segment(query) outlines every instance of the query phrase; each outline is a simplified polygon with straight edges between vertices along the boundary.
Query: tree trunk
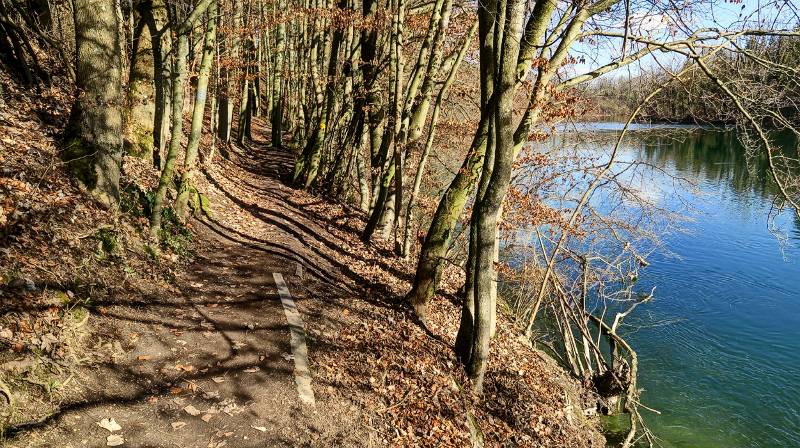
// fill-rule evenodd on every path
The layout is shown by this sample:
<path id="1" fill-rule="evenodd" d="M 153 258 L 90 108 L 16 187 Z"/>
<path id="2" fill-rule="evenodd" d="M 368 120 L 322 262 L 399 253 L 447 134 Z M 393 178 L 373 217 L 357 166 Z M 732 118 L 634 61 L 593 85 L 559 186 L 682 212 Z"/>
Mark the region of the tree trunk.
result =
<path id="1" fill-rule="evenodd" d="M 186 77 L 187 59 L 189 51 L 189 42 L 188 35 L 194 23 L 208 6 L 211 0 L 201 0 L 185 20 L 178 26 L 175 32 L 178 39 L 177 53 L 174 59 L 174 64 L 172 90 L 172 131 L 169 149 L 154 197 L 150 226 L 150 238 L 154 241 L 158 241 L 158 234 L 161 228 L 162 214 L 167 190 L 173 181 L 174 166 L 181 143 L 183 124 L 184 81 Z"/>
<path id="2" fill-rule="evenodd" d="M 237 136 L 237 142 L 241 147 L 248 141 L 252 140 L 250 133 L 250 127 L 252 112 L 252 100 L 251 95 L 252 83 L 250 79 L 251 69 L 251 65 L 253 61 L 253 51 L 252 39 L 250 37 L 239 41 L 241 46 L 241 54 L 240 58 L 243 63 L 241 71 L 242 79 L 242 87 L 240 97 L 240 104 L 238 117 Z M 250 9 L 248 4 L 248 13 L 245 13 L 244 6 L 242 0 L 235 0 L 234 5 L 235 13 L 239 19 L 237 25 L 244 30 L 248 24 L 247 17 Z"/>
<path id="3" fill-rule="evenodd" d="M 181 143 L 183 123 L 183 112 L 184 92 L 183 85 L 186 75 L 186 60 L 188 56 L 188 36 L 184 34 L 178 36 L 173 75 L 172 92 L 172 133 L 170 143 L 153 202 L 152 214 L 150 224 L 150 238 L 156 242 L 161 226 L 162 214 L 167 190 L 173 181 L 174 166 Z"/>
<path id="4" fill-rule="evenodd" d="M 133 37 L 132 61 L 130 65 L 128 96 L 128 109 L 126 115 L 124 135 L 124 143 L 126 152 L 133 156 L 153 161 L 155 110 L 155 84 L 156 72 L 153 40 L 158 38 L 158 32 L 153 15 L 153 3 L 149 1 L 141 1 L 134 6 L 133 13 L 135 22 Z"/>
<path id="5" fill-rule="evenodd" d="M 234 110 L 234 94 L 236 83 L 236 69 L 230 66 L 230 62 L 223 65 L 221 69 L 221 82 L 224 86 L 220 95 L 218 115 L 219 122 L 218 127 L 218 136 L 220 140 L 227 143 L 231 141 L 232 135 L 232 126 Z M 223 53 L 226 59 L 235 63 L 239 63 L 239 41 L 236 30 L 241 19 L 241 1 L 238 0 L 234 2 L 234 16 L 230 23 L 226 23 L 225 26 L 233 30 L 231 39 L 225 39 L 224 44 Z"/>
<path id="6" fill-rule="evenodd" d="M 489 351 L 492 308 L 492 292 L 497 286 L 494 277 L 494 252 L 497 229 L 497 217 L 510 183 L 514 154 L 513 100 L 516 77 L 516 67 L 524 8 L 523 0 L 508 0 L 506 17 L 501 47 L 494 50 L 500 59 L 498 68 L 499 78 L 495 82 L 495 151 L 494 164 L 486 192 L 474 211 L 473 218 L 477 232 L 476 243 L 477 251 L 469 256 L 475 257 L 474 297 L 474 317 L 472 337 L 472 353 L 467 371 L 475 391 L 481 394 Z M 500 5 L 504 4 L 505 0 L 500 0 Z"/>
<path id="7" fill-rule="evenodd" d="M 480 174 L 486 149 L 489 126 L 489 119 L 488 115 L 482 118 L 468 154 L 458 173 L 450 184 L 440 200 L 422 246 L 416 271 L 414 283 L 408 296 L 419 318 L 425 322 L 427 313 L 426 306 L 435 292 L 441 272 L 442 263 L 450 246 L 452 236 L 459 218 L 469 197 L 474 189 Z"/>
<path id="8" fill-rule="evenodd" d="M 151 30 L 155 77 L 154 82 L 155 89 L 154 94 L 154 117 L 152 126 L 154 142 L 153 155 L 153 162 L 155 167 L 160 169 L 162 165 L 162 159 L 166 146 L 170 129 L 169 111 L 171 107 L 170 101 L 171 71 L 169 60 L 172 56 L 172 43 L 170 34 L 165 32 L 168 21 L 168 10 L 163 0 L 153 0 L 151 10 L 153 21 L 150 28 Z"/>
<path id="9" fill-rule="evenodd" d="M 451 68 L 446 79 L 437 96 L 431 120 L 431 124 L 426 144 L 420 159 L 415 176 L 414 182 L 407 206 L 405 227 L 404 234 L 404 253 L 409 255 L 412 241 L 411 234 L 413 229 L 414 213 L 414 209 L 421 184 L 422 178 L 425 173 L 427 158 L 432 148 L 436 132 L 436 128 L 443 102 L 444 97 L 455 79 L 459 67 L 462 62 L 477 29 L 477 20 L 470 29 L 464 42 L 457 55 L 455 62 Z M 414 132 L 413 122 L 412 120 L 412 132 Z"/>
<path id="10" fill-rule="evenodd" d="M 283 129 L 282 128 L 284 116 L 283 107 L 284 103 L 283 98 L 283 75 L 284 55 L 286 44 L 286 27 L 283 16 L 286 6 L 285 0 L 280 0 L 278 4 L 278 14 L 280 18 L 275 31 L 275 45 L 274 62 L 272 70 L 272 78 L 273 82 L 272 86 L 271 123 L 271 132 L 272 146 L 276 148 L 282 148 Z"/>
<path id="11" fill-rule="evenodd" d="M 116 205 L 119 199 L 119 182 L 122 151 L 122 96 L 121 92 L 122 68 L 119 26 L 113 0 L 75 0 L 73 10 L 76 39 L 76 82 L 79 93 L 73 108 L 65 134 L 65 146 L 62 155 L 77 178 L 101 204 L 110 207 Z"/>
<path id="12" fill-rule="evenodd" d="M 216 1 L 212 0 L 208 13 L 208 20 L 204 39 L 203 50 L 197 84 L 197 88 L 188 143 L 184 163 L 184 171 L 181 177 L 178 196 L 176 200 L 176 214 L 181 218 L 185 217 L 187 204 L 194 189 L 192 182 L 196 173 L 199 144 L 202 134 L 202 130 L 209 79 L 215 51 L 216 41 L 216 25 L 217 5 Z"/>
<path id="13" fill-rule="evenodd" d="M 428 302 L 435 292 L 441 270 L 441 264 L 451 244 L 451 237 L 468 198 L 475 187 L 481 171 L 488 141 L 489 121 L 482 115 L 481 123 L 466 158 L 459 171 L 440 200 L 422 247 L 417 267 L 414 284 L 408 296 L 420 318 L 424 320 L 425 309 Z M 516 87 L 520 85 L 537 51 L 542 45 L 543 38 L 556 2 L 552 0 L 537 1 L 522 38 L 520 53 L 517 62 Z M 538 117 L 538 112 L 535 113 L 528 109 L 519 126 L 515 142 L 518 149 L 526 139 L 531 125 Z M 558 48 L 557 55 L 548 66 L 547 76 L 540 76 L 540 82 L 547 82 L 555 69 L 559 67 L 566 53 L 562 48 L 569 48 L 569 44 Z M 494 23 L 495 17 L 482 18 L 479 13 L 479 34 L 485 37 L 484 29 Z M 569 42 L 574 41 L 580 26 L 574 27 L 572 23 L 567 33 Z M 486 104 L 491 94 L 482 89 L 482 104 Z M 490 56 L 484 54 L 487 48 L 481 43 L 481 63 Z M 580 25 L 585 16 L 579 16 L 574 21 Z M 482 86 L 487 85 L 483 80 L 486 74 L 482 69 Z"/>

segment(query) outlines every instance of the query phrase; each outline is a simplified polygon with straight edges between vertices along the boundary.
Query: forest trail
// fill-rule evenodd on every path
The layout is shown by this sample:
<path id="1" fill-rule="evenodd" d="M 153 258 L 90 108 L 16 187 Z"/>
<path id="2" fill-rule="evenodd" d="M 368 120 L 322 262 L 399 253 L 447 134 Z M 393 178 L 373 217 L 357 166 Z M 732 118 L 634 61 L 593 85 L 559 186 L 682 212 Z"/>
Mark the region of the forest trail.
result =
<path id="1" fill-rule="evenodd" d="M 371 437 L 357 424 L 361 413 L 354 404 L 332 393 L 316 394 L 316 406 L 302 402 L 295 381 L 295 357 L 290 342 L 290 328 L 275 279 L 279 277 L 295 300 L 301 318 L 324 328 L 336 325 L 335 313 L 321 312 L 323 298 L 342 288 L 333 259 L 314 249 L 315 244 L 333 244 L 324 230 L 312 222 L 292 197 L 294 191 L 280 183 L 279 176 L 291 167 L 292 154 L 272 151 L 263 143 L 255 142 L 247 150 L 235 148 L 215 160 L 216 168 L 207 174 L 207 191 L 213 207 L 212 218 L 192 223 L 204 240 L 192 265 L 173 283 L 180 286 L 174 295 L 170 290 L 139 302 L 119 297 L 112 303 L 103 303 L 101 330 L 126 341 L 108 348 L 113 353 L 109 362 L 81 373 L 84 395 L 73 402 L 61 404 L 59 412 L 36 424 L 12 429 L 8 446 L 101 447 L 114 442 L 114 435 L 121 435 L 125 447 L 164 447 L 369 446 Z M 112 433 L 97 424 L 104 419 L 113 419 L 122 429 Z M 309 334 L 310 358 L 325 343 Z M 333 392 L 322 380 L 312 378 L 311 389 Z"/>
<path id="2" fill-rule="evenodd" d="M 428 328 L 422 328 L 405 298 L 414 277 L 415 261 L 393 256 L 391 240 L 375 239 L 368 246 L 359 239 L 368 216 L 353 207 L 289 187 L 285 179 L 292 171 L 294 157 L 290 150 L 273 150 L 266 142 L 262 119 L 253 120 L 255 141 L 244 148 L 222 146 L 197 179 L 197 188 L 209 198 L 211 215 L 191 222 L 191 230 L 171 222 L 164 235 L 160 258 L 147 253 L 143 192 L 153 192 L 158 175 L 149 162 L 127 156 L 123 165 L 126 192 L 121 213 L 98 208 L 58 163 L 58 141 L 69 108 L 61 96 L 45 97 L 35 104 L 20 91 L 13 98 L 13 107 L 0 112 L 0 130 L 14 138 L 2 171 L 13 205 L 21 210 L 5 229 L 11 233 L 0 249 L 0 264 L 9 261 L 0 289 L 4 309 L 3 332 L 14 343 L 1 362 L 14 398 L 0 442 L 3 447 L 102 447 L 121 442 L 123 447 L 420 446 L 473 446 L 470 423 L 478 422 L 488 447 L 512 442 L 521 446 L 604 447 L 605 440 L 581 411 L 595 407 L 597 401 L 551 359 L 531 349 L 513 322 L 501 313 L 485 387 L 489 401 L 465 393 L 468 380 L 452 349 L 459 325 L 460 305 L 456 292 L 464 277 L 457 265 L 448 265 L 442 277 L 442 290 L 433 298 Z M 292 333 L 275 276 L 281 275 L 303 322 L 315 408 L 303 404 L 299 398 L 291 347 Z M 112 432 L 97 425 L 110 418 L 121 428 Z M 207 144 L 201 147 L 208 163 Z"/>

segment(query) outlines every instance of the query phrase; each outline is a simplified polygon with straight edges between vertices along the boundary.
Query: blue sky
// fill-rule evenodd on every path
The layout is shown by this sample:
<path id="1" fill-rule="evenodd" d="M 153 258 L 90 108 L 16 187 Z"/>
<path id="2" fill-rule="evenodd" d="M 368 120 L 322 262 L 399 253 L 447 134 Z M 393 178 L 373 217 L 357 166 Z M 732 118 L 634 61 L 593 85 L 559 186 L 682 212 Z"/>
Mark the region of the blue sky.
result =
<path id="1" fill-rule="evenodd" d="M 631 34 L 646 35 L 654 40 L 667 41 L 682 37 L 693 30 L 701 28 L 737 29 L 742 27 L 753 28 L 777 28 L 789 29 L 800 26 L 800 0 L 767 1 L 763 0 L 744 0 L 736 3 L 704 0 L 693 2 L 689 0 L 666 1 L 662 0 L 637 2 L 632 0 Z M 571 53 L 574 57 L 583 58 L 585 62 L 573 65 L 567 68 L 567 73 L 571 75 L 588 71 L 619 57 L 621 53 L 621 38 L 600 42 L 584 42 L 576 44 Z M 667 66 L 674 66 L 683 60 L 679 55 L 658 52 L 609 75 L 611 76 L 627 76 L 638 72 L 643 69 L 657 68 L 659 64 Z M 623 16 L 621 3 L 616 14 L 598 19 L 591 27 L 597 27 L 605 31 L 623 32 Z M 635 47 L 629 47 L 627 52 L 635 51 Z"/>

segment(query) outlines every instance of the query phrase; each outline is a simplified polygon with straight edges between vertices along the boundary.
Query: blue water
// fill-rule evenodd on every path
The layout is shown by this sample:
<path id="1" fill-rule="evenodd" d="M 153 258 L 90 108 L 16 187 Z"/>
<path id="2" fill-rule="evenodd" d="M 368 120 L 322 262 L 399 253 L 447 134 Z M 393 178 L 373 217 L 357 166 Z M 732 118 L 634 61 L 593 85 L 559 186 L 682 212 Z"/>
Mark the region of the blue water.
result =
<path id="1" fill-rule="evenodd" d="M 731 133 L 695 129 L 683 131 L 687 134 L 678 139 L 636 134 L 625 151 L 625 158 L 648 161 L 665 172 L 651 171 L 648 179 L 664 207 L 684 206 L 693 220 L 681 224 L 684 231 L 667 234 L 664 239 L 666 251 L 658 251 L 649 257 L 650 265 L 641 272 L 639 288 L 646 291 L 656 286 L 655 300 L 637 310 L 628 322 L 627 337 L 640 355 L 640 385 L 644 388 L 643 403 L 660 411 L 659 415 L 643 410 L 646 421 L 665 447 L 800 447 L 800 248 L 800 225 L 791 211 L 769 220 L 775 192 L 762 160 L 747 165 L 743 151 Z M 672 181 L 669 176 L 683 176 L 697 188 L 684 187 Z"/>

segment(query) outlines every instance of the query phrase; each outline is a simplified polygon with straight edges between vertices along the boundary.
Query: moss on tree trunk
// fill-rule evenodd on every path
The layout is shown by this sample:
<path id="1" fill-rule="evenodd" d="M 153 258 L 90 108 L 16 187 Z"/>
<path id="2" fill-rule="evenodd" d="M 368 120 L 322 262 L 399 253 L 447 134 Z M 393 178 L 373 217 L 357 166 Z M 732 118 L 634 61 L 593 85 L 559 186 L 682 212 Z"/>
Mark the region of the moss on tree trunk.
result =
<path id="1" fill-rule="evenodd" d="M 110 207 L 119 201 L 119 182 L 122 151 L 121 83 L 122 77 L 121 50 L 118 23 L 114 2 L 110 0 L 74 0 L 74 16 L 76 35 L 76 82 L 78 93 L 65 133 L 62 156 L 75 176 L 99 202 Z"/>

